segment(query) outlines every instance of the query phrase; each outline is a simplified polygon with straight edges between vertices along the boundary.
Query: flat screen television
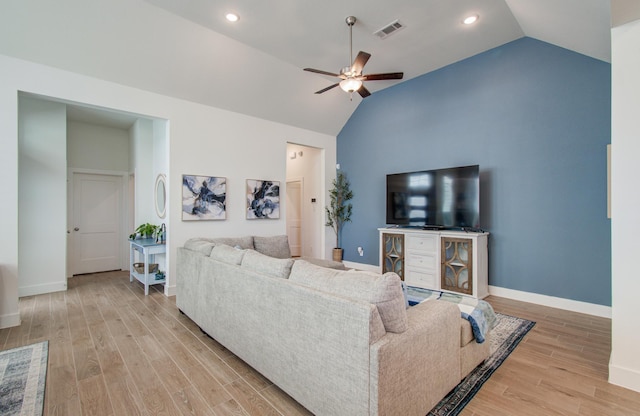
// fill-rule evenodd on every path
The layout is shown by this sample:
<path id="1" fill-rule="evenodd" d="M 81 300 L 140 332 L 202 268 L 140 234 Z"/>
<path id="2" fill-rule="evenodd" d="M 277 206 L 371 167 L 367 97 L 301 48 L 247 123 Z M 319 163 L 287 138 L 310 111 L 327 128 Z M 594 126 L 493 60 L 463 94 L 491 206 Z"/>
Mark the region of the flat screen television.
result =
<path id="1" fill-rule="evenodd" d="M 479 197 L 479 165 L 393 174 L 387 175 L 386 193 L 386 224 L 393 225 L 432 228 L 480 228 L 479 220 L 480 216 Z"/>

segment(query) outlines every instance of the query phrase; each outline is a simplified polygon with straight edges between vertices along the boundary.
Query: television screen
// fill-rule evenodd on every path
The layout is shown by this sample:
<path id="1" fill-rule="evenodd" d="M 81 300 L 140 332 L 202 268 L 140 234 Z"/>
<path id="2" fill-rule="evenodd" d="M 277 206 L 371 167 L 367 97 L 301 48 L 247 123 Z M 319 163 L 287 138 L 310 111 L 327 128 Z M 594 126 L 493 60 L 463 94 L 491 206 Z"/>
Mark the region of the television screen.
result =
<path id="1" fill-rule="evenodd" d="M 387 175 L 387 198 L 386 223 L 392 225 L 432 227 L 471 228 L 479 228 L 479 165 L 394 174 Z"/>

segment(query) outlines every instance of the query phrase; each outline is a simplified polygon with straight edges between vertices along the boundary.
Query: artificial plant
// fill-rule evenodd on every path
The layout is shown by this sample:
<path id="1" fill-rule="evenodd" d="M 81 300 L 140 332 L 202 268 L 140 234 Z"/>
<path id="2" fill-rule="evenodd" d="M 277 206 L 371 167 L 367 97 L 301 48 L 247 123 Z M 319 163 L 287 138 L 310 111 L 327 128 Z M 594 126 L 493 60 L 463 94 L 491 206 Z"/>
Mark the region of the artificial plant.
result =
<path id="1" fill-rule="evenodd" d="M 349 201 L 353 198 L 353 193 L 350 188 L 350 184 L 343 172 L 338 171 L 336 178 L 332 181 L 333 187 L 330 191 L 330 205 L 325 208 L 327 219 L 326 226 L 332 227 L 336 235 L 336 248 L 340 248 L 342 239 L 341 237 L 343 225 L 347 222 L 351 222 L 352 209 L 352 205 Z"/>

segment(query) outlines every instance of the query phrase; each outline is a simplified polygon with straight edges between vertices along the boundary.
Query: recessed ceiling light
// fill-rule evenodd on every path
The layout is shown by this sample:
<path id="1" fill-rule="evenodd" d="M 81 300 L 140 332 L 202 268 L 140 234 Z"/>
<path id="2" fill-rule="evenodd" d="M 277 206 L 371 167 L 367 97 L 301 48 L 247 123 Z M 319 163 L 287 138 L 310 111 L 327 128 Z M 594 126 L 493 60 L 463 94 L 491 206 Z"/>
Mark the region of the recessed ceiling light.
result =
<path id="1" fill-rule="evenodd" d="M 226 16 L 225 16 L 228 21 L 232 22 L 236 22 L 239 20 L 239 16 L 237 14 L 233 13 L 227 13 Z"/>
<path id="2" fill-rule="evenodd" d="M 471 15 L 465 18 L 463 21 L 464 24 L 469 25 L 474 23 L 478 20 L 479 16 L 476 14 L 472 15 Z"/>

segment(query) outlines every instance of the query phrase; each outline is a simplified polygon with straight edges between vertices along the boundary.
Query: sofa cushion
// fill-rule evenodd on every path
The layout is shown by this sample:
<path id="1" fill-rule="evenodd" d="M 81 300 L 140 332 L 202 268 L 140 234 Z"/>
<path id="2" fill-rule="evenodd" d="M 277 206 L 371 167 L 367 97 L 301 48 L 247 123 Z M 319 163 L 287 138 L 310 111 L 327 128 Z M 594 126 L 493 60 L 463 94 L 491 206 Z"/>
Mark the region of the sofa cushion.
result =
<path id="1" fill-rule="evenodd" d="M 279 259 L 265 255 L 253 250 L 246 250 L 241 263 L 241 268 L 272 277 L 288 279 L 289 277 L 294 260 L 292 259 Z"/>
<path id="2" fill-rule="evenodd" d="M 333 261 L 333 260 L 313 258 L 311 257 L 301 257 L 300 259 L 319 266 L 340 270 L 346 270 L 346 268 L 342 262 Z"/>
<path id="3" fill-rule="evenodd" d="M 290 258 L 291 254 L 287 235 L 280 235 L 276 236 L 264 237 L 254 235 L 253 240 L 254 247 L 257 252 L 264 254 L 268 256 L 283 259 Z"/>
<path id="4" fill-rule="evenodd" d="M 210 257 L 214 259 L 228 264 L 235 265 L 240 265 L 245 254 L 245 250 L 236 248 L 223 244 L 216 244 L 213 248 L 211 252 Z"/>
<path id="5" fill-rule="evenodd" d="M 233 247 L 238 247 L 242 249 L 254 249 L 254 240 L 252 236 L 247 236 L 243 237 L 229 237 L 213 238 L 208 240 L 217 244 L 224 244 Z"/>
<path id="6" fill-rule="evenodd" d="M 323 291 L 353 299 L 363 300 L 376 305 L 385 328 L 387 332 L 402 333 L 408 329 L 408 320 L 400 278 L 394 273 L 387 273 L 383 275 L 364 271 L 343 271 L 317 266 L 303 260 L 299 260 L 293 265 L 290 276 L 290 280 Z"/>
<path id="7" fill-rule="evenodd" d="M 183 248 L 190 250 L 198 252 L 205 255 L 205 256 L 209 256 L 215 244 L 211 240 L 207 239 L 197 238 L 193 238 L 186 241 Z"/>

